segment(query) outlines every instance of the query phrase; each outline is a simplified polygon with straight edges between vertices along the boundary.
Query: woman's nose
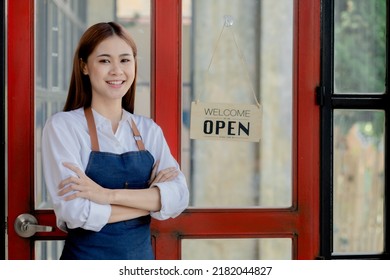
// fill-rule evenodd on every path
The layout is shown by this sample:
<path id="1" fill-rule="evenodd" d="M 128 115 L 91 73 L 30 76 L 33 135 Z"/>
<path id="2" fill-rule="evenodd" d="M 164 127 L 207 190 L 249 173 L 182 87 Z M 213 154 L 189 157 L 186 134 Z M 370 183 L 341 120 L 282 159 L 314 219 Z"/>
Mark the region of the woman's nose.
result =
<path id="1" fill-rule="evenodd" d="M 123 74 L 123 69 L 121 68 L 119 63 L 113 63 L 111 64 L 112 66 L 110 70 L 110 74 L 114 75 L 118 75 Z"/>

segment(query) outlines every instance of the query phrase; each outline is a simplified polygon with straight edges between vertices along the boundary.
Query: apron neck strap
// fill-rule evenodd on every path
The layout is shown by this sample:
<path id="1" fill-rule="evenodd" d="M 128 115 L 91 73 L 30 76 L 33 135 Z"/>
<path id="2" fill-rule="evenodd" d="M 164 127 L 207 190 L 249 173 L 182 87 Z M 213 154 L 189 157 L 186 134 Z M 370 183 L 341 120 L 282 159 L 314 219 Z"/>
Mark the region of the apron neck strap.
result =
<path id="1" fill-rule="evenodd" d="M 133 134 L 137 146 L 140 151 L 144 151 L 145 149 L 144 142 L 143 144 L 142 136 L 141 136 L 137 127 L 133 119 L 132 118 L 131 123 L 129 119 L 129 121 Z"/>
<path id="2" fill-rule="evenodd" d="M 98 151 L 100 150 L 99 145 L 97 134 L 96 127 L 91 107 L 89 107 L 84 109 L 85 115 L 87 122 L 90 137 L 91 143 L 91 147 L 92 151 Z M 129 121 L 129 123 L 137 146 L 140 151 L 144 151 L 145 147 L 142 138 L 136 125 L 134 121 L 133 120 Z"/>
<path id="3" fill-rule="evenodd" d="M 91 107 L 89 107 L 84 109 L 85 116 L 87 121 L 88 128 L 91 142 L 91 147 L 92 151 L 98 151 L 100 150 L 98 140 L 95 122 L 94 119 Z"/>

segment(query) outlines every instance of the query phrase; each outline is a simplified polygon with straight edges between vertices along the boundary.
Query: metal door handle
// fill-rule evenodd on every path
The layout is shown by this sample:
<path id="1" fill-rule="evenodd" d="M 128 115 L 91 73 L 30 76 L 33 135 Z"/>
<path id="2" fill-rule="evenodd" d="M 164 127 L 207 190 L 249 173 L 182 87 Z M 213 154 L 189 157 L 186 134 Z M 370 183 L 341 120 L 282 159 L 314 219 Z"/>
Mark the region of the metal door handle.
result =
<path id="1" fill-rule="evenodd" d="M 50 226 L 38 225 L 38 222 L 36 218 L 30 214 L 26 213 L 23 214 L 19 215 L 16 219 L 14 224 L 14 228 L 17 234 L 22 237 L 27 238 L 32 236 L 37 232 L 50 232 L 54 229 Z"/>

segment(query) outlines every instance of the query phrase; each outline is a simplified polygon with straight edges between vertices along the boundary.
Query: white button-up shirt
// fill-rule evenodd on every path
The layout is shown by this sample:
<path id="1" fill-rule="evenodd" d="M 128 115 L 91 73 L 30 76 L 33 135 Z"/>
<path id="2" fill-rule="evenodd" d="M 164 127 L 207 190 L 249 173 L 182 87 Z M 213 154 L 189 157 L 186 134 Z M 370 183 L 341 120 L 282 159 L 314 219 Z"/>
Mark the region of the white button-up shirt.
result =
<path id="1" fill-rule="evenodd" d="M 42 159 L 46 184 L 52 200 L 54 209 L 57 219 L 57 226 L 65 232 L 67 228 L 75 228 L 79 227 L 89 230 L 98 231 L 107 223 L 111 213 L 111 206 L 99 204 L 83 198 L 77 198 L 70 201 L 66 201 L 58 195 L 60 181 L 76 174 L 63 166 L 63 162 L 72 163 L 85 171 L 91 150 L 90 138 L 83 108 L 72 111 L 57 113 L 48 119 L 43 131 L 42 142 Z M 98 136 L 100 151 L 120 154 L 130 151 L 138 151 L 128 119 L 133 119 L 142 137 L 145 147 L 153 156 L 155 161 L 160 160 L 158 171 L 170 167 L 180 167 L 171 154 L 161 129 L 154 121 L 148 118 L 132 114 L 124 110 L 121 121 L 114 135 L 110 121 L 93 110 L 94 117 Z M 162 209 L 157 212 L 151 212 L 152 217 L 161 220 L 177 217 L 188 205 L 189 195 L 186 179 L 181 171 L 173 181 L 154 184 L 160 189 Z"/>

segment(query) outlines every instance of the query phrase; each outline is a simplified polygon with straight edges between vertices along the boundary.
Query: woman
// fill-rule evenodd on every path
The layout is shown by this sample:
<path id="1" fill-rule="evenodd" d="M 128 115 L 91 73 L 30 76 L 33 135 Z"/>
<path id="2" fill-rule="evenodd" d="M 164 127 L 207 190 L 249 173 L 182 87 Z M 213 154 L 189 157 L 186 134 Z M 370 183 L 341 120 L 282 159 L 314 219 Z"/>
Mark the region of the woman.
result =
<path id="1" fill-rule="evenodd" d="M 43 132 L 43 164 L 46 184 L 52 199 L 58 227 L 68 233 L 61 259 L 154 259 L 151 245 L 150 224 L 151 217 L 161 220 L 177 217 L 188 205 L 188 190 L 185 178 L 171 154 L 160 127 L 150 119 L 133 114 L 137 71 L 137 49 L 133 40 L 124 28 L 115 22 L 94 24 L 84 33 L 75 52 L 72 75 L 67 100 L 63 112 L 58 113 L 48 119 Z"/>

